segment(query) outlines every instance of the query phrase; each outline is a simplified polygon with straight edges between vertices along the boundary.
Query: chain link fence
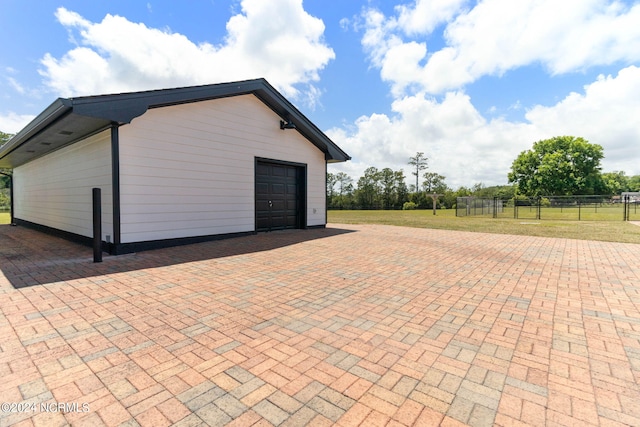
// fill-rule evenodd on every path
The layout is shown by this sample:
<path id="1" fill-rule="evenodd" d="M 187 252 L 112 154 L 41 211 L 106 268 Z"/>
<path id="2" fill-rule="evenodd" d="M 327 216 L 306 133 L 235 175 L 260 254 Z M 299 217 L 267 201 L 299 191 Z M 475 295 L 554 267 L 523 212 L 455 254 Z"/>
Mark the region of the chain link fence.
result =
<path id="1" fill-rule="evenodd" d="M 483 216 L 497 218 L 509 218 L 531 220 L 549 219 L 553 220 L 634 221 L 640 221 L 640 193 L 625 193 L 621 196 L 551 196 L 531 198 L 519 196 L 511 199 L 465 197 L 458 197 L 456 205 L 456 216 Z"/>

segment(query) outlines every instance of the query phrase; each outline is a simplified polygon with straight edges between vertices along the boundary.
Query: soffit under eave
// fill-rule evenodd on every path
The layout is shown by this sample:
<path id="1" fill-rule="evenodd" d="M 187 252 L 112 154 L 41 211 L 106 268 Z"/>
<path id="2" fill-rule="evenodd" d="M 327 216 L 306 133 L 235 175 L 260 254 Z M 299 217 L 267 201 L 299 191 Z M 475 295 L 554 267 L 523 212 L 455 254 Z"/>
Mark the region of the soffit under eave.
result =
<path id="1" fill-rule="evenodd" d="M 82 116 L 71 113 L 62 117 L 26 140 L 18 144 L 0 158 L 0 168 L 15 168 L 73 143 L 110 126 L 111 122 L 108 120 L 98 118 Z"/>

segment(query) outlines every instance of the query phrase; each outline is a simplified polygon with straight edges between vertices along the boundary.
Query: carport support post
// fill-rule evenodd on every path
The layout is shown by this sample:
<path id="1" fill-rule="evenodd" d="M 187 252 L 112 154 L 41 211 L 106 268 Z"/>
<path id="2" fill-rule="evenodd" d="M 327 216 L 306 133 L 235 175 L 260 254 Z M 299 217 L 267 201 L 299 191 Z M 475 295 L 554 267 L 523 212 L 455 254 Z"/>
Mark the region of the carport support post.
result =
<path id="1" fill-rule="evenodd" d="M 102 262 L 102 242 L 101 205 L 101 188 L 92 188 L 93 206 L 93 259 L 94 263 Z"/>

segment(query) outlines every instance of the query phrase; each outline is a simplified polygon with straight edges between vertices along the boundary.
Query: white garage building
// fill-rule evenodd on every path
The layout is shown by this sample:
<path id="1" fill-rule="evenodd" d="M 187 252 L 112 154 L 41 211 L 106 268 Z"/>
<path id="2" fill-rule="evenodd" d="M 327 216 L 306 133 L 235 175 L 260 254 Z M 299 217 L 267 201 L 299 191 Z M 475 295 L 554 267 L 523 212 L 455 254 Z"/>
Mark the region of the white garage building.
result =
<path id="1" fill-rule="evenodd" d="M 89 244 L 92 236 L 92 188 L 100 188 L 102 195 L 102 244 L 112 255 L 277 229 L 322 227 L 326 225 L 326 164 L 351 159 L 346 154 L 264 79 L 237 82 L 152 91 L 72 98 L 59 98 L 0 149 L 0 167 L 13 169 L 13 217 L 17 224 L 36 228 Z"/>

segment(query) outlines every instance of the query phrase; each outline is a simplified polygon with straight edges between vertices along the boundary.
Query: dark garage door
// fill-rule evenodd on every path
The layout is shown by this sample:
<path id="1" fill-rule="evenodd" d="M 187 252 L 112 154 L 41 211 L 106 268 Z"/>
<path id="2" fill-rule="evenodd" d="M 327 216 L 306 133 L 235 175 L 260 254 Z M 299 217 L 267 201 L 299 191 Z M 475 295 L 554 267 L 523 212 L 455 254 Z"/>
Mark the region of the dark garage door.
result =
<path id="1" fill-rule="evenodd" d="M 256 231 L 265 231 L 281 229 L 303 228 L 303 215 L 304 185 L 303 178 L 304 168 L 294 165 L 257 161 L 256 166 L 255 186 L 256 190 Z"/>

